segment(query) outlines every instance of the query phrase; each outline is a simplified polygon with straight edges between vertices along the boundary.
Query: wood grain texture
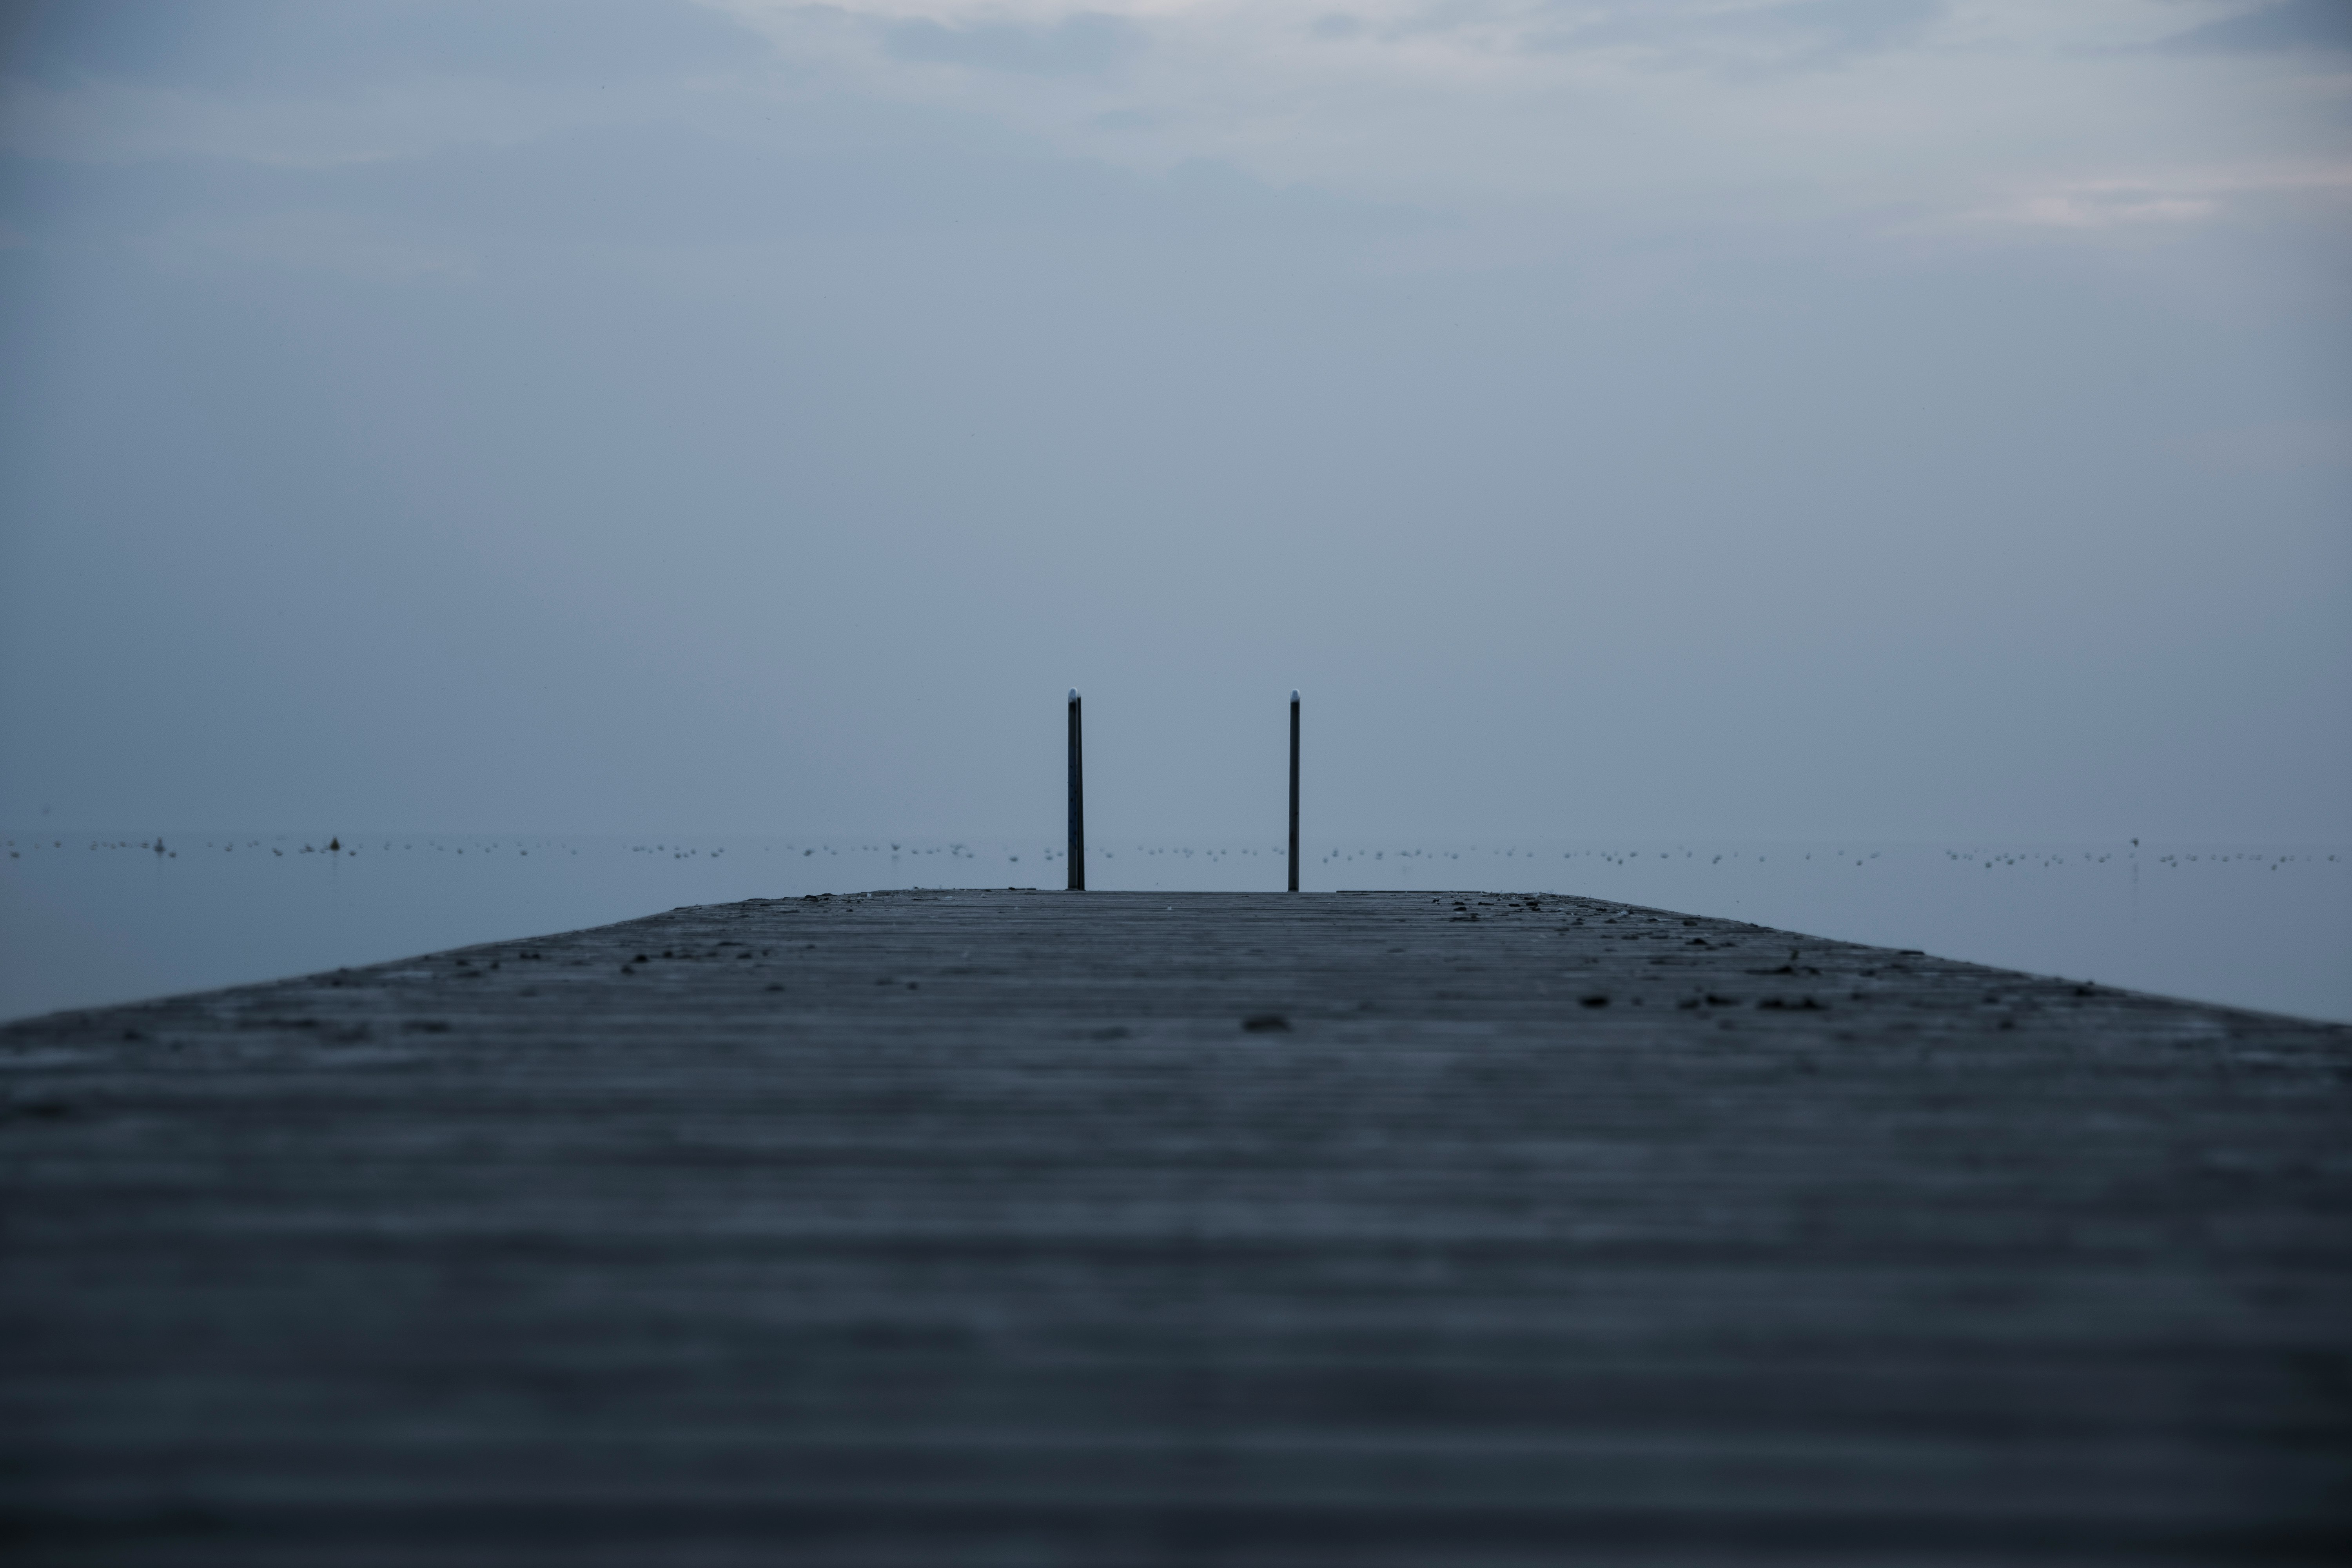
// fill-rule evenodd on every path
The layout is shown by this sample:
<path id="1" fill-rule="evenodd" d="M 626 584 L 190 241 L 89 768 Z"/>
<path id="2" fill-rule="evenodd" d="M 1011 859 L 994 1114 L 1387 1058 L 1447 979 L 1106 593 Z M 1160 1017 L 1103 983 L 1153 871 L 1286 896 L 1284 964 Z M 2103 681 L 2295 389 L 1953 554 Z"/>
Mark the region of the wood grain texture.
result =
<path id="1" fill-rule="evenodd" d="M 205 1563 L 2324 1562 L 2352 1550 L 2352 1031 L 1587 900 L 1480 894 L 890 893 L 689 908 L 623 925 L 1 1028 L 0 1543 L 16 1562 Z"/>

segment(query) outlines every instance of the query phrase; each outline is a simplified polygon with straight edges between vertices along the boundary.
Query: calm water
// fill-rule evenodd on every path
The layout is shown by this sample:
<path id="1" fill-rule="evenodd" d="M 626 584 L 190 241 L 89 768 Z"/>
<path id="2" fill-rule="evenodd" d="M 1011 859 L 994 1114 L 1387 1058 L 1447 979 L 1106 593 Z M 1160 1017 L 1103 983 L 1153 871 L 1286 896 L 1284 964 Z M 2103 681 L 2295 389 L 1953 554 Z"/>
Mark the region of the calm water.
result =
<path id="1" fill-rule="evenodd" d="M 687 904 L 888 887 L 1061 886 L 1063 863 L 1053 849 L 1003 842 L 378 836 L 342 840 L 278 835 L 77 836 L 16 834 L 0 862 L 0 1018 L 240 983 L 618 921 Z M 2216 847 L 2153 843 L 2064 846 L 1755 844 L 1349 845 L 1309 857 L 1307 887 L 1566 891 L 1718 916 L 2166 994 L 2352 1022 L 2352 850 L 2343 847 Z M 1277 889 L 1284 877 L 1279 847 L 1110 843 L 1090 857 L 1089 879 L 1097 889 Z"/>

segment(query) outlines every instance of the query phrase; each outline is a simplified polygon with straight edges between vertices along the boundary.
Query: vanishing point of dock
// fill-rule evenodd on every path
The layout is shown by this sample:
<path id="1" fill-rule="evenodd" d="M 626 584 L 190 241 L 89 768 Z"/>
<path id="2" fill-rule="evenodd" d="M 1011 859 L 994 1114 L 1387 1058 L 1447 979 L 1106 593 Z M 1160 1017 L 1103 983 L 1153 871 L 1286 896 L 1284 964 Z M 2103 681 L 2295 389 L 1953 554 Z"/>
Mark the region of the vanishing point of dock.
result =
<path id="1" fill-rule="evenodd" d="M 1572 897 L 1412 893 L 1202 895 L 1002 890 L 761 900 L 1 1028 L 0 1541 L 19 1563 L 1251 1563 L 2341 1562 L 2352 1538 L 2352 1029 L 2170 1000 Z"/>

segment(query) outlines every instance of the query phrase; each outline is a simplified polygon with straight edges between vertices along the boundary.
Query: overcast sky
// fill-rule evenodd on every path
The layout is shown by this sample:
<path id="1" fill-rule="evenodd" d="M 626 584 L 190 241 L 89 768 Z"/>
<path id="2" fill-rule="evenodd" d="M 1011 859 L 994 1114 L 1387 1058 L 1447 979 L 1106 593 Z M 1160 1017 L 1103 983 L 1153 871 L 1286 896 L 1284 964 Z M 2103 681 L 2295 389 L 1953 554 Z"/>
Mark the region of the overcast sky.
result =
<path id="1" fill-rule="evenodd" d="M 2342 0 L 1732 0 L 870 5 L 85 0 L 0 12 L 0 822 L 13 826 L 1055 835 L 1065 688 L 1087 690 L 1094 835 L 1278 843 L 1286 692 L 1307 693 L 1309 837 L 2352 839 L 2352 6 Z"/>

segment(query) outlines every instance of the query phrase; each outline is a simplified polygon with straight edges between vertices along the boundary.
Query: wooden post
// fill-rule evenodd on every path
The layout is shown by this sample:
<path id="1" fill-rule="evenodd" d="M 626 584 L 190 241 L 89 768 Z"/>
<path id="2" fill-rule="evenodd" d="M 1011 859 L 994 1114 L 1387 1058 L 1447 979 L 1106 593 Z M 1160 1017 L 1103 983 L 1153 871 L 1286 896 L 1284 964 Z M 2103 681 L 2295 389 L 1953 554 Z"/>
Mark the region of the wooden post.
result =
<path id="1" fill-rule="evenodd" d="M 1299 826 L 1300 701 L 1297 690 L 1293 689 L 1290 700 L 1290 753 L 1288 832 L 1288 891 L 1295 892 L 1299 889 Z"/>
<path id="2" fill-rule="evenodd" d="M 1081 701 L 1078 692 L 1071 688 L 1067 698 L 1068 813 L 1067 834 L 1067 889 L 1085 890 Z"/>

